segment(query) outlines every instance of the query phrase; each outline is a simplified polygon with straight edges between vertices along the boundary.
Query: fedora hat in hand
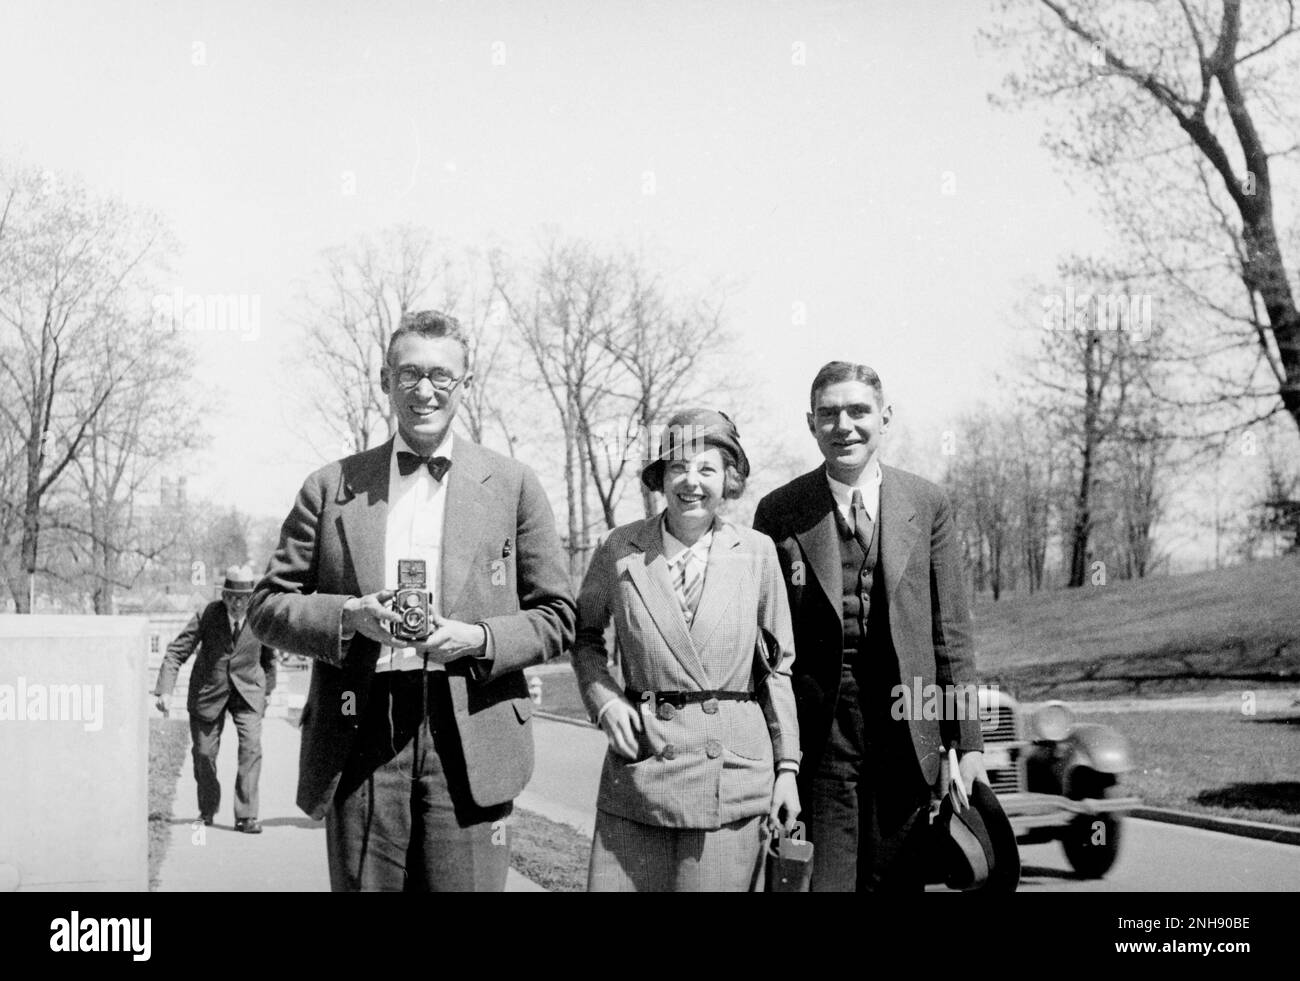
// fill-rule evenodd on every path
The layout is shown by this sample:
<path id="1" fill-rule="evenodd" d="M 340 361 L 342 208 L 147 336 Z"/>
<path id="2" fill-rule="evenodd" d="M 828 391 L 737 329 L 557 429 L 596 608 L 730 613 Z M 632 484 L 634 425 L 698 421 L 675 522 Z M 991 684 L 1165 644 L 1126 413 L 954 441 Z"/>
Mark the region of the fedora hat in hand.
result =
<path id="1" fill-rule="evenodd" d="M 951 795 L 945 795 L 932 828 L 932 860 L 938 866 L 930 877 L 931 881 L 944 881 L 951 889 L 992 893 L 1012 893 L 1017 889 L 1020 875 L 1020 859 L 1014 831 L 994 792 L 984 781 L 976 780 L 969 794 L 971 804 L 962 811 L 955 811 Z"/>

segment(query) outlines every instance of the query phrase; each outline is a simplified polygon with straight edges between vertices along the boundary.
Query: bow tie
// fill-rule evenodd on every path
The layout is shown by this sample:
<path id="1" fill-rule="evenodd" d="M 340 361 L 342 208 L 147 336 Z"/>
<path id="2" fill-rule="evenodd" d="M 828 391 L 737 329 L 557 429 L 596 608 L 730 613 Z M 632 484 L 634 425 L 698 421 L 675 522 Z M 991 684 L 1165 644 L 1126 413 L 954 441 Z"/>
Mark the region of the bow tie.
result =
<path id="1" fill-rule="evenodd" d="M 411 452 L 399 451 L 397 455 L 399 472 L 402 477 L 411 476 L 420 466 L 425 466 L 435 481 L 441 481 L 450 467 L 452 461 L 443 456 L 431 457 L 423 457 Z"/>

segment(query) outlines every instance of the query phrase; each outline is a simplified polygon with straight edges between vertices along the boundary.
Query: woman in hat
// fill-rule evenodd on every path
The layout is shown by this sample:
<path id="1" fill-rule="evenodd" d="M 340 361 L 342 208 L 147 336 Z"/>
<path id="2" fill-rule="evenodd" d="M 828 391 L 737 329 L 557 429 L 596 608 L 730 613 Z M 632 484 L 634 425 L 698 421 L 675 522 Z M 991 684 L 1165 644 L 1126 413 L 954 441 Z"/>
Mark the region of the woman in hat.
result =
<path id="1" fill-rule="evenodd" d="M 596 550 L 580 591 L 573 662 L 584 703 L 610 741 L 600 780 L 588 889 L 600 891 L 744 891 L 761 887 L 766 833 L 777 823 L 790 831 L 798 815 L 798 732 L 790 669 L 794 655 L 790 614 L 774 545 L 766 536 L 728 522 L 719 513 L 724 500 L 740 496 L 750 468 L 733 423 L 722 413 L 698 408 L 677 413 L 664 429 L 657 455 L 640 475 L 645 487 L 665 495 L 666 507 L 659 515 L 617 527 Z M 606 633 L 611 621 L 621 683 L 610 673 Z"/>

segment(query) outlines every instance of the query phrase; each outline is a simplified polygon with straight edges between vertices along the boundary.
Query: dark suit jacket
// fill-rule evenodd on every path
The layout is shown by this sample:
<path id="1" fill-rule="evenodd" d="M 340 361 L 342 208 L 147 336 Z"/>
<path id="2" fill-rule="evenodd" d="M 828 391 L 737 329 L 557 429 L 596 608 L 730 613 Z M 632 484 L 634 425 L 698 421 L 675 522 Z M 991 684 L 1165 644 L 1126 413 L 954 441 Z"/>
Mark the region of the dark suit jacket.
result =
<path id="1" fill-rule="evenodd" d="M 197 651 L 198 655 L 191 673 L 188 692 L 187 709 L 191 716 L 212 722 L 222 714 L 232 685 L 250 705 L 260 713 L 265 711 L 266 698 L 276 686 L 276 663 L 274 651 L 260 643 L 246 620 L 237 643 L 233 643 L 228 612 L 224 603 L 219 600 L 209 604 L 191 619 L 169 646 L 160 670 L 155 691 L 155 695 L 170 695 L 182 664 Z"/>
<path id="2" fill-rule="evenodd" d="M 941 488 L 911 473 L 883 466 L 878 523 L 880 558 L 884 573 L 890 637 L 898 661 L 900 681 L 911 689 L 915 677 L 923 685 L 975 684 L 970 618 L 962 575 L 962 564 L 950 505 Z M 834 718 L 843 660 L 842 567 L 832 497 L 823 467 L 803 475 L 766 496 L 758 505 L 753 527 L 774 538 L 787 587 L 795 633 L 794 685 L 804 759 L 801 778 L 815 773 Z M 927 784 L 938 777 L 942 748 L 953 744 L 961 751 L 982 750 L 979 717 L 962 721 L 922 718 L 921 706 L 915 706 L 909 722 L 913 748 Z"/>
<path id="3" fill-rule="evenodd" d="M 533 768 L 532 706 L 522 668 L 560 655 L 573 639 L 574 601 L 550 507 L 535 475 L 524 465 L 457 438 L 447 479 L 441 576 L 442 610 L 449 619 L 486 623 L 493 637 L 495 660 L 483 679 L 473 678 L 468 658 L 448 667 L 450 689 L 472 796 L 478 805 L 489 806 L 512 800 L 527 783 Z M 279 545 L 250 603 L 249 621 L 259 637 L 276 647 L 316 659 L 303 717 L 297 804 L 312 817 L 323 817 L 335 792 L 367 702 L 380 645 L 359 633 L 346 643 L 340 640 L 341 613 L 346 599 L 383 590 L 389 466 L 393 442 L 327 465 L 307 478 L 282 528 Z"/>

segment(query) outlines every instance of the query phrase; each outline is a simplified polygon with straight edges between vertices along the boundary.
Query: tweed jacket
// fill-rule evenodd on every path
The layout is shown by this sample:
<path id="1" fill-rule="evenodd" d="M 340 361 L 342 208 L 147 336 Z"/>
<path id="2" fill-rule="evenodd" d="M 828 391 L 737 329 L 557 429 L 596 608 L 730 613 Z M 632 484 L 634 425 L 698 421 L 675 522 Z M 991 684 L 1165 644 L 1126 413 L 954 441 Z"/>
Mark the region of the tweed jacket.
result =
<path id="1" fill-rule="evenodd" d="M 276 686 L 276 661 L 274 651 L 259 642 L 246 622 L 237 641 L 233 641 L 228 612 L 224 602 L 219 600 L 208 604 L 200 613 L 195 614 L 169 646 L 160 669 L 155 689 L 157 695 L 170 695 L 181 667 L 190 656 L 197 655 L 190 677 L 187 699 L 187 711 L 193 717 L 211 722 L 221 716 L 233 687 L 258 713 L 264 713 L 267 698 Z"/>
<path id="2" fill-rule="evenodd" d="M 748 691 L 754 689 L 754 655 L 761 631 L 774 667 L 760 701 L 719 701 L 710 705 L 690 704 L 659 714 L 638 706 L 643 725 L 637 760 L 629 761 L 610 748 L 602 768 L 597 808 L 646 824 L 670 827 L 712 829 L 769 811 L 776 761 L 799 759 L 798 727 L 791 682 L 794 653 L 790 616 L 775 551 L 769 538 L 719 519 L 715 528 L 697 612 L 689 628 L 675 593 L 663 549 L 662 515 L 620 526 L 597 548 L 580 591 L 573 663 L 584 702 L 594 721 L 607 701 L 622 696 L 625 687 L 639 692 L 698 690 Z M 609 670 L 606 631 L 612 621 L 621 684 Z"/>
<path id="3" fill-rule="evenodd" d="M 526 466 L 465 440 L 456 440 L 447 481 L 441 575 L 442 608 L 447 619 L 485 623 L 493 637 L 494 659 L 490 672 L 480 679 L 465 658 L 448 665 L 448 680 L 472 798 L 482 807 L 512 801 L 525 785 L 533 769 L 532 706 L 522 668 L 560 655 L 572 639 L 574 607 L 550 506 L 535 475 Z M 380 645 L 360 633 L 341 641 L 341 613 L 347 599 L 384 589 L 384 556 L 392 439 L 383 445 L 330 464 L 308 477 L 281 529 L 280 543 L 249 604 L 249 624 L 269 645 L 315 658 L 308 700 L 303 713 L 297 803 L 312 817 L 323 817 L 336 790 L 367 703 Z"/>

